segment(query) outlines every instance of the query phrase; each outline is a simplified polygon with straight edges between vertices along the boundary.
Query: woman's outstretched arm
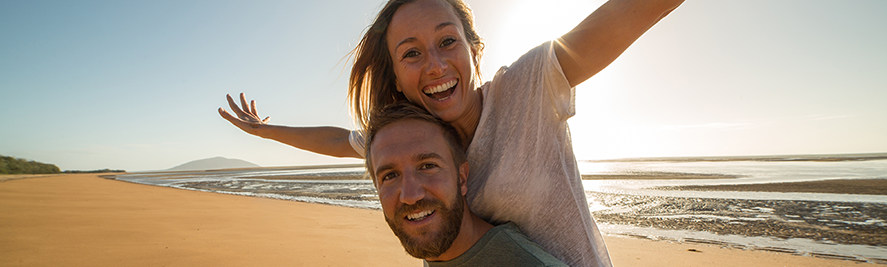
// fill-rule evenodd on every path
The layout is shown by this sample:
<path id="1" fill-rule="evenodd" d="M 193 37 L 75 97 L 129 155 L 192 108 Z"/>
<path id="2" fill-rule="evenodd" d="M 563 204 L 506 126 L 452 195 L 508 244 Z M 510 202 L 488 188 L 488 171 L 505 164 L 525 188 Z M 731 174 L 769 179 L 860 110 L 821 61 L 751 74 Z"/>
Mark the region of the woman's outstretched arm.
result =
<path id="1" fill-rule="evenodd" d="M 342 157 L 363 158 L 351 146 L 349 140 L 350 131 L 339 127 L 295 127 L 271 125 L 267 124 L 269 117 L 261 120 L 257 114 L 255 100 L 247 105 L 245 94 L 240 93 L 242 109 L 236 104 L 230 95 L 226 97 L 232 110 L 237 116 L 230 115 L 224 108 L 219 108 L 220 115 L 237 127 L 250 134 L 264 138 L 273 140 L 304 150 L 336 157 Z"/>
<path id="2" fill-rule="evenodd" d="M 610 0 L 601 6 L 586 18 L 577 26 L 569 32 L 561 37 L 555 47 L 555 51 L 564 73 L 571 86 L 576 86 L 599 72 L 611 63 L 645 32 L 682 3 L 684 0 Z"/>

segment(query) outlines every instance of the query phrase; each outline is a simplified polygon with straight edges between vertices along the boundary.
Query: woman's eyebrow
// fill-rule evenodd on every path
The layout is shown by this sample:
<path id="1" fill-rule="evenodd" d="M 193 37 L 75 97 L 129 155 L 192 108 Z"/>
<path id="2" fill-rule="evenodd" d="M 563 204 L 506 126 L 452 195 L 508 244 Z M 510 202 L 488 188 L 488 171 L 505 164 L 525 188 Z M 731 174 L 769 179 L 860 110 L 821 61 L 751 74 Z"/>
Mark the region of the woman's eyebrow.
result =
<path id="1" fill-rule="evenodd" d="M 397 51 L 398 48 L 402 45 L 406 43 L 415 41 L 418 39 L 414 37 L 409 37 L 411 38 L 407 38 L 400 42 L 395 46 L 395 50 L 393 51 Z"/>
<path id="2" fill-rule="evenodd" d="M 439 31 L 444 28 L 448 26 L 455 26 L 455 23 L 453 22 L 444 22 L 435 27 L 435 31 Z"/>
<path id="3" fill-rule="evenodd" d="M 439 31 L 448 26 L 453 26 L 457 25 L 453 22 L 443 22 L 435 27 L 435 31 Z M 406 43 L 415 41 L 418 39 L 414 37 L 409 37 L 399 42 L 395 47 L 395 51 L 402 45 Z"/>

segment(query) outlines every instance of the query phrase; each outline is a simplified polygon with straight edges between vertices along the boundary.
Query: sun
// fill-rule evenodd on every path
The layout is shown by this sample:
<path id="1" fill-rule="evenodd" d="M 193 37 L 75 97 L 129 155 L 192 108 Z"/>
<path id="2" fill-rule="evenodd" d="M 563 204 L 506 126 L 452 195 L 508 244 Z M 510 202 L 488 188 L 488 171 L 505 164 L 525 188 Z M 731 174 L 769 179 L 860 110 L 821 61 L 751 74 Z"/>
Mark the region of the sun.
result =
<path id="1" fill-rule="evenodd" d="M 478 3 L 478 7 L 474 9 L 478 30 L 485 40 L 486 45 L 482 67 L 482 71 L 485 79 L 489 80 L 500 67 L 509 65 L 530 49 L 547 41 L 556 39 L 569 31 L 600 6 L 605 1 L 553 0 L 546 1 L 530 0 L 521 0 Z"/>

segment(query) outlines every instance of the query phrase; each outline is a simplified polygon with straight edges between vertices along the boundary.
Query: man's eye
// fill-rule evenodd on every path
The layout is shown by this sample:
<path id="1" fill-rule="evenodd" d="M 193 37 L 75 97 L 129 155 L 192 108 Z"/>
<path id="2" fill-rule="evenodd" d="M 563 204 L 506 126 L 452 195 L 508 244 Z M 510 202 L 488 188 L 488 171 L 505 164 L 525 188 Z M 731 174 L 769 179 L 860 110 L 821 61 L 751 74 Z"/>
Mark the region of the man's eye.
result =
<path id="1" fill-rule="evenodd" d="M 435 164 L 428 163 L 424 164 L 419 168 L 425 170 L 434 168 L 438 165 Z"/>
<path id="2" fill-rule="evenodd" d="M 383 181 L 392 179 L 397 177 L 397 174 L 395 173 L 388 173 L 384 175 L 383 175 L 381 179 Z"/>

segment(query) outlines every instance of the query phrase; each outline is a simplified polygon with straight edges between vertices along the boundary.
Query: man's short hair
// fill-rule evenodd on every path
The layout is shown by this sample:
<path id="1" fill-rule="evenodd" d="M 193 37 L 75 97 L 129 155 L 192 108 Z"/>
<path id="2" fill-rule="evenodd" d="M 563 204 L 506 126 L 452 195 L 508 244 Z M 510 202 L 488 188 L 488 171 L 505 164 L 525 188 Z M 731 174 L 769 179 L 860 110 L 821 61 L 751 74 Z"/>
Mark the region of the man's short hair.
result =
<path id="1" fill-rule="evenodd" d="M 375 174 L 372 169 L 372 160 L 371 145 L 374 140 L 377 133 L 386 126 L 395 122 L 407 120 L 417 120 L 429 122 L 438 125 L 441 129 L 443 135 L 447 142 L 453 161 L 457 168 L 467 160 L 466 153 L 459 135 L 454 127 L 429 113 L 423 108 L 406 101 L 400 101 L 386 106 L 377 112 L 373 113 L 370 118 L 367 132 L 365 158 L 365 162 L 367 170 L 375 185 L 376 183 Z"/>

